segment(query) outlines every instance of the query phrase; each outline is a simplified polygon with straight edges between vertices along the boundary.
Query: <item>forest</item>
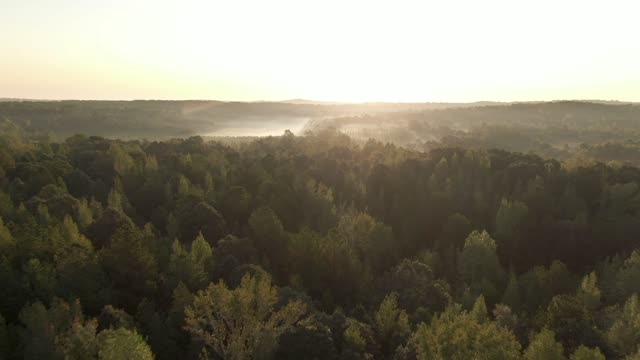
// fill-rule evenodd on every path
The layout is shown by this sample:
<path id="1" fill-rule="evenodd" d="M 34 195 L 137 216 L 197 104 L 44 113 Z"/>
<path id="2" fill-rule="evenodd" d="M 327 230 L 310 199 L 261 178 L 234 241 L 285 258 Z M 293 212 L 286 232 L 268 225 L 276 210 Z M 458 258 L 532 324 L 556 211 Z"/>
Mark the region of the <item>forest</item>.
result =
<path id="1" fill-rule="evenodd" d="M 634 104 L 568 102 L 473 106 L 254 104 L 253 109 L 234 104 L 221 106 L 259 115 L 264 106 L 310 120 L 301 134 L 286 130 L 282 135 L 227 141 L 199 136 L 220 125 L 207 116 L 190 117 L 170 103 L 52 102 L 0 102 L 0 359 L 334 359 L 452 360 L 485 359 L 561 360 L 640 359 L 640 182 L 639 106 Z M 155 137 L 144 131 L 160 113 Z M 234 116 L 217 109 L 219 118 Z M 140 115 L 140 122 L 125 121 Z"/>
<path id="2" fill-rule="evenodd" d="M 278 102 L 230 102 L 205 100 L 175 101 L 142 100 L 130 101 L 86 101 L 76 100 L 54 101 L 13 101 L 0 99 L 0 120 L 9 120 L 32 134 L 57 139 L 61 141 L 75 134 L 97 135 L 107 137 L 133 140 L 142 138 L 158 140 L 199 135 L 215 134 L 230 127 L 265 127 L 270 124 L 284 126 L 278 135 L 286 128 L 300 127 L 310 120 L 369 114 L 377 114 L 411 112 L 433 109 L 474 106 L 471 104 L 437 103 L 364 103 L 360 104 L 340 103 L 319 103 L 311 101 L 297 100 Z"/>

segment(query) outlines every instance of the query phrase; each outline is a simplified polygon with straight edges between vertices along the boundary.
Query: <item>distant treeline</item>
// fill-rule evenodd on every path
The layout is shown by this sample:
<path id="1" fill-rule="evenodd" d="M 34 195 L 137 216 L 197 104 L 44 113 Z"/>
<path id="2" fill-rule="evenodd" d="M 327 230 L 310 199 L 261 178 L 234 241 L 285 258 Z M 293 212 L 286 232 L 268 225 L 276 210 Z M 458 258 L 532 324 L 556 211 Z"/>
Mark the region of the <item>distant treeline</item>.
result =
<path id="1" fill-rule="evenodd" d="M 427 150 L 443 147 L 457 147 L 479 149 L 497 148 L 526 153 L 534 153 L 544 157 L 561 159 L 578 158 L 584 160 L 613 161 L 640 166 L 640 155 L 637 142 L 640 135 L 640 104 L 599 103 L 567 101 L 565 102 L 524 103 L 441 109 L 343 117 L 311 121 L 307 128 L 312 129 L 334 128 L 364 141 L 373 138 L 418 150 Z"/>
<path id="2" fill-rule="evenodd" d="M 442 108 L 453 106 L 470 106 L 463 104 L 429 103 L 412 103 L 325 104 L 286 102 L 232 102 L 210 101 L 4 101 L 0 101 L 0 120 L 8 120 L 32 133 L 54 136 L 61 139 L 77 134 L 89 134 L 114 138 L 131 139 L 163 139 L 208 134 L 230 127 L 242 127 L 242 123 L 281 123 L 284 129 L 289 124 L 296 124 L 312 119 L 329 118 L 339 116 L 349 116 L 361 114 Z"/>
<path id="3" fill-rule="evenodd" d="M 497 148 L 526 153 L 534 153 L 547 158 L 611 161 L 640 166 L 640 151 L 637 140 L 640 136 L 640 105 L 628 103 L 571 101 L 509 104 L 491 103 L 452 104 L 442 103 L 380 103 L 348 104 L 318 103 L 294 100 L 286 102 L 152 101 L 14 101 L 0 102 L 0 120 L 10 121 L 37 139 L 48 138 L 58 140 L 77 134 L 91 134 L 110 138 L 131 139 L 165 139 L 203 135 L 225 134 L 225 129 L 232 129 L 239 139 L 225 141 L 239 142 L 243 136 L 259 134 L 261 129 L 280 129 L 276 133 L 283 133 L 285 129 L 294 129 L 299 133 L 330 128 L 338 130 L 362 141 L 372 138 L 417 150 L 428 150 L 441 147 L 455 147 L 479 149 Z"/>

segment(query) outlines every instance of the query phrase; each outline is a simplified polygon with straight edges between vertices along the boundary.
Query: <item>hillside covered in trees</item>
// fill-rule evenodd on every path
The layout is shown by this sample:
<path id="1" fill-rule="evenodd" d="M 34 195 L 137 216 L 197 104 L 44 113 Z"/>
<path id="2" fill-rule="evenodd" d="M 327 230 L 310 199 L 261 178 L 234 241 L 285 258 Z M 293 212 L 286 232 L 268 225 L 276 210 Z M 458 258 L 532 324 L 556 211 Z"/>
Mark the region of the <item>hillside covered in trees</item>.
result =
<path id="1" fill-rule="evenodd" d="M 35 139 L 61 142 L 71 135 L 82 134 L 132 140 L 140 139 L 163 140 L 201 136 L 230 144 L 249 141 L 261 136 L 282 134 L 286 128 L 301 136 L 308 131 L 336 130 L 345 133 L 362 144 L 371 139 L 419 151 L 448 147 L 485 150 L 495 148 L 524 153 L 532 153 L 548 159 L 612 162 L 627 165 L 640 166 L 640 105 L 636 103 L 571 101 L 512 103 L 477 102 L 473 103 L 321 103 L 299 100 L 280 102 L 165 101 L 26 101 L 0 101 L 0 122 L 8 121 L 25 130 Z"/>
<path id="2" fill-rule="evenodd" d="M 0 101 L 0 121 L 9 120 L 32 134 L 61 140 L 78 133 L 125 139 L 137 139 L 144 138 L 153 140 L 223 133 L 230 128 L 235 129 L 237 133 L 246 132 L 250 133 L 279 128 L 278 135 L 285 129 L 303 127 L 309 120 L 334 118 L 340 116 L 357 116 L 363 114 L 378 114 L 471 106 L 475 104 L 437 103 L 364 103 L 360 104 L 338 103 L 319 103 L 299 101 L 273 102 L 234 102 L 194 100 L 188 101 L 85 101 L 77 100 L 55 101 L 4 101 Z"/>
<path id="3" fill-rule="evenodd" d="M 640 169 L 611 158 L 563 161 L 549 157 L 471 145 L 466 141 L 442 141 L 420 148 L 354 139 L 328 126 L 298 137 L 291 132 L 230 145 L 197 137 L 168 140 L 115 140 L 97 136 L 74 135 L 62 140 L 48 138 L 27 123 L 4 121 L 0 135 L 0 359 L 396 359 L 572 359 L 640 359 Z M 473 123 L 476 112 L 501 111 L 491 108 L 433 110 L 432 117 L 462 112 L 457 118 Z M 582 139 L 589 142 L 596 133 L 614 132 L 594 118 Z M 410 120 L 414 130 L 426 125 L 424 112 Z M 622 106 L 614 111 L 637 113 L 637 106 L 592 104 L 597 106 Z M 556 131 L 575 131 L 569 118 Z M 632 130 L 637 123 L 620 121 L 613 125 Z M 552 121 L 539 134 L 548 134 Z"/>

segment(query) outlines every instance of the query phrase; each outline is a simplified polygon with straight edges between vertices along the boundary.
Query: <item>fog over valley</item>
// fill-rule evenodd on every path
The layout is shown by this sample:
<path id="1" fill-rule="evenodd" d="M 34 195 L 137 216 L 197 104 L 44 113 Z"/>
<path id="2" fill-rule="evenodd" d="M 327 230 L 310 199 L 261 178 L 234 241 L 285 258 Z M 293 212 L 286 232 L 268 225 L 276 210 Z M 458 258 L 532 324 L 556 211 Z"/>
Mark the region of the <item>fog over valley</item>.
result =
<path id="1" fill-rule="evenodd" d="M 640 360 L 640 91 L 639 0 L 527 0 L 310 0 L 164 1 L 142 0 L 18 0 L 0 7 L 0 360 Z"/>
<path id="2" fill-rule="evenodd" d="M 560 159 L 578 158 L 634 164 L 640 164 L 638 155 L 640 126 L 640 105 L 633 103 L 598 101 L 569 101 L 510 103 L 331 103 L 297 100 L 277 102 L 167 101 L 7 101 L 0 102 L 0 118 L 27 130 L 34 136 L 45 136 L 60 140 L 75 134 L 90 134 L 111 138 L 159 140 L 180 137 L 201 136 L 223 140 L 243 141 L 258 137 L 283 135 L 286 129 L 297 135 L 304 135 L 309 132 L 340 131 L 361 142 L 372 139 L 420 151 L 441 147 L 486 148 L 498 148 Z"/>

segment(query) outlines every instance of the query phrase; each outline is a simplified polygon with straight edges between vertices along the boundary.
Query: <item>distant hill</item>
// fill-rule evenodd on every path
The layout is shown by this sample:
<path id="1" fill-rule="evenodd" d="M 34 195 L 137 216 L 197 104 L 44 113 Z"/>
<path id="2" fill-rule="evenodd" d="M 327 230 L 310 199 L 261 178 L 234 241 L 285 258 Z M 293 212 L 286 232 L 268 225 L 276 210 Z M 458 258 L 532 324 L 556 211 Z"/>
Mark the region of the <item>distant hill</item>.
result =
<path id="1" fill-rule="evenodd" d="M 296 104 L 302 104 L 321 105 L 333 105 L 346 104 L 342 102 L 326 101 L 319 101 L 304 99 L 291 99 L 287 100 L 280 101 L 281 103 Z"/>
<path id="2" fill-rule="evenodd" d="M 0 98 L 0 102 L 45 102 L 54 101 L 56 100 L 51 100 L 33 99 L 13 98 Z"/>
<path id="3" fill-rule="evenodd" d="M 52 133 L 64 137 L 79 133 L 99 135 L 107 137 L 157 139 L 198 135 L 223 135 L 230 134 L 227 129 L 234 129 L 233 136 L 240 136 L 245 129 L 252 129 L 251 135 L 264 133 L 260 128 L 300 129 L 309 120 L 341 117 L 424 110 L 469 105 L 461 104 L 417 103 L 365 103 L 361 104 L 333 103 L 245 102 L 232 102 L 201 100 L 175 101 L 145 100 L 123 101 L 87 101 L 75 100 L 51 101 L 11 99 L 0 103 L 0 119 L 7 119 L 30 131 L 44 133 Z"/>
<path id="4" fill-rule="evenodd" d="M 234 102 L 203 100 L 173 101 L 149 100 L 121 101 L 83 101 L 77 100 L 51 101 L 2 98 L 0 102 L 0 120 L 9 120 L 30 132 L 67 137 L 77 133 L 129 139 L 135 138 L 160 139 L 198 135 L 221 136 L 258 136 L 282 134 L 286 128 L 299 134 L 307 130 L 331 127 L 353 134 L 363 129 L 375 129 L 358 133 L 358 137 L 372 137 L 391 142 L 423 141 L 435 138 L 440 134 L 448 134 L 445 128 L 455 131 L 468 130 L 484 124 L 490 126 L 515 126 L 524 129 L 565 126 L 583 131 L 588 127 L 591 132 L 616 126 L 620 129 L 635 129 L 640 126 L 637 104 L 613 101 L 567 101 L 504 103 L 485 101 L 470 103 L 339 103 L 297 99 L 278 102 Z M 389 127 L 411 133 L 400 141 L 389 132 Z M 574 136 L 570 133 L 564 137 Z"/>

